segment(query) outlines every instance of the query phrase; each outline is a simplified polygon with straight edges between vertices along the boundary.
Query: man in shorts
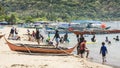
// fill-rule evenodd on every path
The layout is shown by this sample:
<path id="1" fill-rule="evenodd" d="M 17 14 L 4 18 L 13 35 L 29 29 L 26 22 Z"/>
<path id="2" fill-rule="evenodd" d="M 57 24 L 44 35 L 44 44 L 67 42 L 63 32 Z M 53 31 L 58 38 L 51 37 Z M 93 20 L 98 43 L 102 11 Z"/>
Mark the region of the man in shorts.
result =
<path id="1" fill-rule="evenodd" d="M 86 59 L 87 57 L 88 59 L 89 51 L 86 46 L 86 40 L 85 40 L 79 44 L 79 50 L 81 57 L 82 58 L 83 58 L 83 54 L 86 52 L 87 52 L 86 57 Z"/>

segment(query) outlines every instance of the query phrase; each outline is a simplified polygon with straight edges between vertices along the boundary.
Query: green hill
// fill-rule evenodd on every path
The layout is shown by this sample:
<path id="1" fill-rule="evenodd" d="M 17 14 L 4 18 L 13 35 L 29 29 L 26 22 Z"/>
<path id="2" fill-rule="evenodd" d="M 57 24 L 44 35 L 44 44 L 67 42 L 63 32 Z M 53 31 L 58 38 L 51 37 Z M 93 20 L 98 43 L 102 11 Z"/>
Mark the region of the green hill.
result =
<path id="1" fill-rule="evenodd" d="M 60 21 L 64 21 L 79 20 L 89 19 L 96 20 L 120 20 L 120 0 L 1 0 L 0 5 L 0 13 L 2 16 L 4 11 L 4 15 L 10 16 L 11 14 L 16 15 L 14 16 L 21 20 L 27 20 L 32 19 L 39 18 L 39 20 L 47 20 L 56 21 L 56 20 Z"/>

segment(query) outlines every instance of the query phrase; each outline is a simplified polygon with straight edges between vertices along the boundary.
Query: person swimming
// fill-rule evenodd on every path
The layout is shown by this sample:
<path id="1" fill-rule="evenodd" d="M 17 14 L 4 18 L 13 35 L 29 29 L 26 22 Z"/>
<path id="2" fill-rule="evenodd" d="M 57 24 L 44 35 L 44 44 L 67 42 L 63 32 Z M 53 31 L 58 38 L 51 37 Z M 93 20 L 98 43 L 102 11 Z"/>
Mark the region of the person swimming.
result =
<path id="1" fill-rule="evenodd" d="M 91 39 L 92 42 L 96 42 L 95 35 L 93 35 L 93 37 Z"/>
<path id="2" fill-rule="evenodd" d="M 116 38 L 112 38 L 116 41 L 119 41 L 119 36 L 117 34 Z"/>
<path id="3" fill-rule="evenodd" d="M 109 41 L 108 38 L 107 36 L 105 42 L 108 42 Z"/>
<path id="4" fill-rule="evenodd" d="M 116 38 L 116 41 L 119 41 L 119 36 L 117 34 Z"/>

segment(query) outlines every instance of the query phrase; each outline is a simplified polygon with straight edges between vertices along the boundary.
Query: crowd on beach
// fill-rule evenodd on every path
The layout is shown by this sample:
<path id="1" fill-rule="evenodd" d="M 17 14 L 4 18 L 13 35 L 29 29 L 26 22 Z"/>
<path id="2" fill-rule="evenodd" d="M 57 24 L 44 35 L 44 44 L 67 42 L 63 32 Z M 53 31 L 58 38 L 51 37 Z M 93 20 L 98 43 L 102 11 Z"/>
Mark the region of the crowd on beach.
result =
<path id="1" fill-rule="evenodd" d="M 69 42 L 68 35 L 67 31 L 64 35 L 65 36 L 60 36 L 59 32 L 60 31 L 56 30 L 53 38 L 50 37 L 50 33 L 48 33 L 48 35 L 47 39 L 43 38 L 45 37 L 40 33 L 39 29 L 35 29 L 37 30 L 35 32 L 33 29 L 32 34 L 29 29 L 27 29 L 28 41 L 37 41 L 37 43 L 39 46 L 42 41 L 43 43 L 43 39 L 44 41 L 45 39 L 47 43 L 48 44 L 53 45 L 53 41 L 55 38 L 56 43 L 55 47 L 58 48 L 59 44 L 60 43 L 64 43 Z M 83 58 L 86 51 L 87 53 L 86 54 L 86 58 L 88 58 L 90 50 L 86 47 L 86 42 L 88 41 L 84 38 L 83 34 L 79 34 L 81 35 L 76 35 L 77 39 L 77 55 L 80 55 L 81 58 Z M 100 44 L 102 45 L 100 49 L 100 54 L 102 54 L 102 57 L 103 61 L 101 62 L 105 63 L 106 61 L 106 54 L 108 53 L 107 48 L 105 45 L 107 45 L 105 43 L 111 44 L 111 42 L 108 38 L 106 35 L 105 41 Z M 10 33 L 8 37 L 8 39 L 16 40 L 20 40 L 22 38 L 17 34 L 19 34 L 17 30 L 17 28 L 13 27 L 12 27 L 10 31 Z M 96 42 L 96 40 L 95 33 L 91 39 L 92 42 Z M 112 38 L 116 41 L 119 41 L 119 36 L 118 35 L 114 38 Z"/>
<path id="2" fill-rule="evenodd" d="M 28 28 L 27 31 L 28 41 L 37 41 L 38 45 L 41 45 L 39 44 L 44 42 L 44 39 L 46 43 L 47 42 L 49 44 L 53 44 L 53 42 L 54 38 L 56 42 L 56 47 L 58 47 L 58 44 L 61 43 L 69 42 L 68 35 L 67 31 L 65 34 L 63 34 L 65 35 L 60 37 L 58 29 L 57 31 L 56 29 L 55 34 L 52 40 L 51 36 L 50 38 L 50 32 L 48 32 L 48 37 L 47 38 L 43 38 L 45 37 L 41 34 L 39 29 L 34 30 L 31 32 Z M 20 40 L 21 38 L 19 35 L 17 28 L 13 27 L 12 27 L 9 34 L 8 39 L 15 40 Z"/>

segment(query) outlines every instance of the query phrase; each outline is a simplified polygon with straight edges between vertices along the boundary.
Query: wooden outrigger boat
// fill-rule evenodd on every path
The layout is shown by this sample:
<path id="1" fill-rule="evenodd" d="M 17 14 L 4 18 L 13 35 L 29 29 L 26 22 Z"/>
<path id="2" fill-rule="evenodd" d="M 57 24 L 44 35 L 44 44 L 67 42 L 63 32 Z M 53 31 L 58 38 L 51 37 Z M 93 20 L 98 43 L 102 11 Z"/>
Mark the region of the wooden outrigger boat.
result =
<path id="1" fill-rule="evenodd" d="M 4 37 L 9 47 L 12 51 L 26 52 L 33 53 L 46 53 L 59 54 L 69 54 L 74 50 L 76 46 L 72 47 L 74 48 L 67 49 L 63 48 L 64 49 L 60 48 L 54 48 L 56 47 L 52 48 L 50 48 L 46 47 L 48 48 L 44 47 L 43 48 L 41 47 L 32 47 L 24 45 L 20 46 L 18 46 L 10 42 Z M 41 46 L 40 44 L 39 46 Z"/>
<path id="2" fill-rule="evenodd" d="M 72 30 L 70 31 L 77 35 L 80 34 L 109 34 L 116 33 L 120 33 L 120 30 L 105 30 L 93 31 L 80 31 L 76 30 L 78 31 L 74 30 Z"/>

